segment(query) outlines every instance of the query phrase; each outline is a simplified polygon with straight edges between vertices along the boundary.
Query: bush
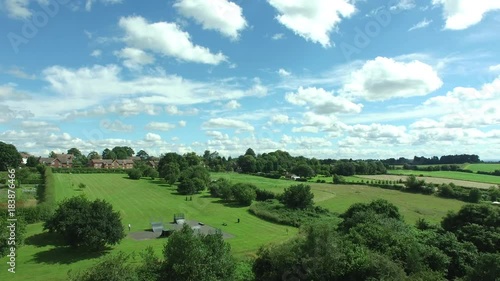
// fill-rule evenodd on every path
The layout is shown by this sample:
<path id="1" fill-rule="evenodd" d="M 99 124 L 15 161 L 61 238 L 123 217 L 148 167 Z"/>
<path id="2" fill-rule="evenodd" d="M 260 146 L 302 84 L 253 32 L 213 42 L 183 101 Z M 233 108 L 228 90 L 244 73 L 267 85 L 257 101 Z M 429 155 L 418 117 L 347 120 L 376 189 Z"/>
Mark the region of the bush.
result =
<path id="1" fill-rule="evenodd" d="M 275 199 L 276 195 L 276 194 L 270 191 L 258 189 L 256 189 L 256 201 L 265 201 L 271 199 Z"/>
<path id="2" fill-rule="evenodd" d="M 251 205 L 252 201 L 256 199 L 256 188 L 255 186 L 251 184 L 238 183 L 232 186 L 232 193 L 235 200 L 240 204 L 244 206 L 248 206 Z"/>
<path id="3" fill-rule="evenodd" d="M 297 209 L 304 209 L 309 207 L 313 205 L 313 201 L 314 195 L 311 191 L 311 187 L 309 185 L 299 184 L 297 185 L 293 185 L 285 189 L 283 196 L 282 201 L 288 208 Z"/>
<path id="4" fill-rule="evenodd" d="M 127 171 L 127 173 L 130 179 L 138 180 L 139 179 L 142 177 L 142 174 L 140 170 L 138 169 L 131 169 Z"/>

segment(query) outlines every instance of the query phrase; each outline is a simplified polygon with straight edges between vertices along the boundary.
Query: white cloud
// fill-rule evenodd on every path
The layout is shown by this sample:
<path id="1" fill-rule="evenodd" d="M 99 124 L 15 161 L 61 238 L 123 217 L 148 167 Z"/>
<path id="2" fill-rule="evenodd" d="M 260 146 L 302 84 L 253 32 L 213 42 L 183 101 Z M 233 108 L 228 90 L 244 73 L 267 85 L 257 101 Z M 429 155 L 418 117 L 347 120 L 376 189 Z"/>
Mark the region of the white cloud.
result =
<path id="1" fill-rule="evenodd" d="M 204 29 L 215 30 L 219 31 L 223 35 L 233 39 L 237 39 L 240 32 L 246 28 L 247 24 L 242 12 L 242 8 L 236 4 L 227 0 L 214 0 L 210 1 L 202 0 L 177 0 L 177 2 L 173 5 L 179 12 L 182 15 L 189 18 L 193 18 L 197 23 L 202 25 Z"/>
<path id="2" fill-rule="evenodd" d="M 275 114 L 277 115 L 273 115 L 270 120 L 274 124 L 286 124 L 290 123 L 290 121 L 289 116 L 288 116 L 284 114 Z"/>
<path id="3" fill-rule="evenodd" d="M 119 26 L 125 31 L 126 35 L 124 39 L 127 44 L 131 47 L 144 50 L 150 50 L 157 53 L 179 59 L 184 61 L 216 65 L 228 59 L 221 53 L 213 54 L 208 48 L 192 44 L 189 33 L 182 31 L 176 23 L 162 22 L 150 23 L 142 17 L 138 16 L 132 16 L 130 17 L 122 17 L 119 21 Z"/>
<path id="4" fill-rule="evenodd" d="M 239 131 L 254 131 L 254 127 L 250 124 L 242 121 L 224 118 L 214 118 L 202 124 L 203 129 L 235 129 Z"/>
<path id="5" fill-rule="evenodd" d="M 411 31 L 424 28 L 428 26 L 434 21 L 430 20 L 427 20 L 425 17 L 424 19 L 413 26 L 407 31 Z"/>
<path id="6" fill-rule="evenodd" d="M 349 134 L 352 137 L 358 137 L 358 138 L 375 140 L 385 138 L 398 139 L 406 136 L 406 128 L 403 126 L 397 126 L 382 124 L 377 124 L 365 125 L 357 124 L 348 128 Z"/>
<path id="7" fill-rule="evenodd" d="M 122 2 L 122 0 L 101 0 L 99 1 L 106 5 L 113 4 L 123 3 Z M 85 9 L 87 11 L 91 11 L 93 3 L 98 1 L 96 0 L 86 0 Z"/>
<path id="8" fill-rule="evenodd" d="M 141 69 L 145 65 L 151 64 L 155 61 L 154 57 L 148 54 L 142 50 L 134 48 L 129 48 L 127 47 L 113 53 L 116 55 L 116 56 L 123 59 L 123 65 L 130 69 Z"/>
<path id="9" fill-rule="evenodd" d="M 205 132 L 207 136 L 211 137 L 216 140 L 229 140 L 229 135 L 227 134 L 223 134 L 222 132 L 218 131 L 207 131 Z"/>
<path id="10" fill-rule="evenodd" d="M 161 136 L 157 134 L 151 133 L 147 133 L 144 139 L 147 142 L 158 142 L 162 140 Z"/>
<path id="11" fill-rule="evenodd" d="M 147 124 L 145 128 L 148 130 L 167 131 L 174 129 L 176 126 L 167 122 L 149 122 L 151 123 Z"/>
<path id="12" fill-rule="evenodd" d="M 195 108 L 193 108 L 185 110 L 180 110 L 177 106 L 173 105 L 169 105 L 165 107 L 165 112 L 166 112 L 171 115 L 197 115 L 199 112 L 199 110 Z"/>
<path id="13" fill-rule="evenodd" d="M 20 125 L 20 127 L 29 131 L 42 131 L 46 132 L 51 131 L 60 131 L 59 127 L 53 124 L 49 123 L 45 121 L 22 121 Z"/>
<path id="14" fill-rule="evenodd" d="M 415 1 L 413 0 L 399 0 L 399 2 L 395 5 L 392 6 L 388 9 L 393 10 L 409 10 L 415 8 Z"/>
<path id="15" fill-rule="evenodd" d="M 18 19 L 25 20 L 32 16 L 31 12 L 28 8 L 30 1 L 31 0 L 5 0 L 4 2 L 4 6 L 9 17 L 14 19 Z"/>
<path id="16" fill-rule="evenodd" d="M 4 101 L 8 100 L 17 101 L 29 99 L 31 98 L 27 93 L 20 91 L 17 90 L 15 84 L 3 84 L 5 85 L 0 85 L 0 101 Z"/>
<path id="17" fill-rule="evenodd" d="M 7 73 L 14 76 L 18 78 L 24 79 L 28 79 L 32 80 L 37 78 L 36 77 L 35 75 L 31 75 L 25 72 L 22 68 L 14 66 L 15 67 L 12 67 L 8 70 L 5 72 Z"/>
<path id="18" fill-rule="evenodd" d="M 274 40 L 280 40 L 285 38 L 284 34 L 282 33 L 278 33 L 274 34 L 271 38 Z"/>
<path id="19" fill-rule="evenodd" d="M 292 74 L 284 69 L 280 68 L 277 72 L 281 77 L 286 77 L 291 75 Z"/>
<path id="20" fill-rule="evenodd" d="M 297 105 L 306 105 L 316 113 L 319 114 L 350 113 L 360 113 L 363 107 L 363 104 L 356 104 L 343 97 L 336 96 L 331 92 L 329 92 L 321 88 L 305 88 L 300 87 L 296 93 L 290 93 L 286 94 L 285 99 L 290 103 Z"/>
<path id="21" fill-rule="evenodd" d="M 427 95 L 440 88 L 443 84 L 436 71 L 429 65 L 416 60 L 409 62 L 399 62 L 390 58 L 378 57 L 374 60 L 371 60 L 366 62 L 361 69 L 354 71 L 344 86 L 343 92 L 356 97 L 361 97 L 369 101 L 381 101 L 396 98 L 402 98 Z"/>
<path id="22" fill-rule="evenodd" d="M 90 55 L 93 57 L 100 57 L 102 55 L 102 51 L 97 49 L 95 50 L 93 50 Z"/>
<path id="23" fill-rule="evenodd" d="M 239 103 L 235 100 L 232 100 L 228 102 L 225 106 L 226 109 L 228 109 L 232 110 L 237 109 L 241 107 L 241 104 Z"/>
<path id="24" fill-rule="evenodd" d="M 446 21 L 445 28 L 452 30 L 462 30 L 481 22 L 485 14 L 492 11 L 500 9 L 500 0 L 486 0 L 482 1 L 460 0 L 433 0 L 432 3 L 435 6 L 443 6 L 443 16 Z"/>
<path id="25" fill-rule="evenodd" d="M 179 127 L 185 127 L 187 124 L 187 122 L 183 120 L 182 120 L 178 122 Z"/>
<path id="26" fill-rule="evenodd" d="M 354 14 L 356 7 L 347 0 L 298 0 L 294 1 L 286 0 L 268 0 L 269 4 L 275 8 L 279 14 L 276 18 L 279 22 L 300 36 L 315 43 L 319 43 L 325 48 L 331 46 L 329 35 L 337 26 L 341 22 L 342 18 L 347 18 Z"/>
<path id="27" fill-rule="evenodd" d="M 424 102 L 424 105 L 435 105 L 440 106 L 455 105 L 460 104 L 464 102 L 475 100 L 482 100 L 489 99 L 500 96 L 500 77 L 489 83 L 485 84 L 478 90 L 474 88 L 462 87 L 457 87 L 447 93 L 446 95 L 433 97 Z"/>
<path id="28" fill-rule="evenodd" d="M 495 72 L 500 72 L 500 64 L 496 64 L 498 65 L 493 65 L 488 68 L 490 70 L 488 71 Z"/>
<path id="29" fill-rule="evenodd" d="M 304 126 L 302 127 L 296 127 L 292 128 L 292 132 L 297 133 L 317 133 L 319 132 L 319 128 L 314 126 Z"/>
<path id="30" fill-rule="evenodd" d="M 102 128 L 106 129 L 110 131 L 119 132 L 129 132 L 133 131 L 133 127 L 134 126 L 125 124 L 119 120 L 110 121 L 108 120 L 102 120 L 100 124 Z"/>

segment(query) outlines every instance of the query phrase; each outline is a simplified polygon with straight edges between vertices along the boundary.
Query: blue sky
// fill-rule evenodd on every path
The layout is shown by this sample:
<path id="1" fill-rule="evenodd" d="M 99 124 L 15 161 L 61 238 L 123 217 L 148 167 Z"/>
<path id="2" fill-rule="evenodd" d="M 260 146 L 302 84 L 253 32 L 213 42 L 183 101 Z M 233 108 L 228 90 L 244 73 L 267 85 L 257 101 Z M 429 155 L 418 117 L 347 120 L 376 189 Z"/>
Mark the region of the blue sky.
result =
<path id="1" fill-rule="evenodd" d="M 376 158 L 426 156 L 463 153 L 476 153 L 483 159 L 500 159 L 500 48 L 500 1 L 442 0 L 415 1 L 411 0 L 370 1 L 330 0 L 148 0 L 0 0 L 0 103 L 3 113 L 0 117 L 0 141 L 16 144 L 18 150 L 46 156 L 50 151 L 63 152 L 74 146 L 86 153 L 124 145 L 156 155 L 172 151 L 182 153 L 193 151 L 201 153 L 206 149 L 228 156 L 239 156 L 249 147 L 260 153 L 283 149 L 294 155 L 322 158 Z"/>

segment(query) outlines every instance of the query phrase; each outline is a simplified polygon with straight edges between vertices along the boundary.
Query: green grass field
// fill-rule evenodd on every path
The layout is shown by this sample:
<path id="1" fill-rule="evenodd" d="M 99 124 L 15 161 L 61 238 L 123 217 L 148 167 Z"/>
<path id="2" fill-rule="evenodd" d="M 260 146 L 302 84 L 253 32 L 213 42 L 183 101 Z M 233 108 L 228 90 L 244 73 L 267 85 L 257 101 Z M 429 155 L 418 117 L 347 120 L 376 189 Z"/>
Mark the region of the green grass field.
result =
<path id="1" fill-rule="evenodd" d="M 133 231 L 150 229 L 150 219 L 161 219 L 166 223 L 172 220 L 174 213 L 184 212 L 187 218 L 200 221 L 234 235 L 235 237 L 227 240 L 231 245 L 233 254 L 238 258 L 253 256 L 260 246 L 272 242 L 283 241 L 292 237 L 297 233 L 297 229 L 266 222 L 250 214 L 247 207 L 226 206 L 217 199 L 208 197 L 208 192 L 193 196 L 193 201 L 185 201 L 185 197 L 176 193 L 175 188 L 156 181 L 144 179 L 138 181 L 128 180 L 124 174 L 55 174 L 57 201 L 83 193 L 90 199 L 100 198 L 109 201 L 122 215 L 124 225 L 131 224 Z M 77 270 L 89 267 L 102 255 L 76 252 L 59 244 L 56 238 L 42 231 L 42 223 L 28 225 L 26 245 L 17 250 L 17 272 L 14 278 L 6 269 L 6 258 L 0 259 L 3 265 L 0 274 L 0 280 L 65 280 L 69 269 Z M 450 210 L 457 210 L 465 203 L 454 200 L 364 186 L 306 183 L 311 185 L 315 196 L 316 204 L 337 212 L 343 212 L 352 204 L 358 202 L 368 202 L 377 198 L 387 199 L 396 205 L 409 223 L 413 223 L 419 218 L 424 217 L 431 222 L 437 222 Z M 263 189 L 282 192 L 284 188 L 296 183 L 288 180 L 276 180 L 232 173 L 214 173 L 213 178 L 223 177 L 235 182 L 247 182 L 252 183 Z M 160 255 L 166 240 L 164 239 L 137 241 L 127 237 L 118 245 L 109 250 L 109 252 L 123 251 L 127 253 L 137 253 L 152 245 Z M 79 183 L 84 183 L 87 187 L 82 190 L 78 188 Z M 240 225 L 236 223 L 238 217 L 241 221 Z M 222 222 L 226 222 L 227 226 L 223 227 Z"/>
<path id="2" fill-rule="evenodd" d="M 481 163 L 479 164 L 471 164 L 465 165 L 464 169 L 468 169 L 474 171 L 474 172 L 481 171 L 488 172 L 492 172 L 496 170 L 500 170 L 500 163 Z"/>
<path id="3" fill-rule="evenodd" d="M 417 176 L 420 175 L 431 177 L 435 177 L 452 179 L 470 181 L 495 184 L 500 184 L 500 177 L 496 176 L 476 174 L 472 173 L 468 173 L 452 171 L 424 171 L 402 170 L 388 170 L 388 174 L 407 175 L 413 174 Z"/>

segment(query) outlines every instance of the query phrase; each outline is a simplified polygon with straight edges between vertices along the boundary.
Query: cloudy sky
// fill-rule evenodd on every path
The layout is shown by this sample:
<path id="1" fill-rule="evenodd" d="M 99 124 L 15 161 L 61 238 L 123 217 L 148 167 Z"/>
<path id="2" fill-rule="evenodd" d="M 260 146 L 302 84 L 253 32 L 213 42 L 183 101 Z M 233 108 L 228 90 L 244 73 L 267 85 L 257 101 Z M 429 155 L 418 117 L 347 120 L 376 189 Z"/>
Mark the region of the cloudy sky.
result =
<path id="1" fill-rule="evenodd" d="M 500 0 L 356 0 L 153 0 L 143 1 L 121 0 L 0 0 L 0 108 L 0 141 L 16 144 L 19 150 L 41 155 L 76 147 L 86 153 L 124 145 L 156 155 L 171 151 L 182 153 L 193 151 L 201 153 L 206 149 L 228 156 L 241 155 L 249 146 L 259 153 L 283 149 L 294 155 L 323 158 L 376 158 L 426 156 L 462 153 L 480 154 L 481 159 L 500 159 L 500 10 Z"/>

